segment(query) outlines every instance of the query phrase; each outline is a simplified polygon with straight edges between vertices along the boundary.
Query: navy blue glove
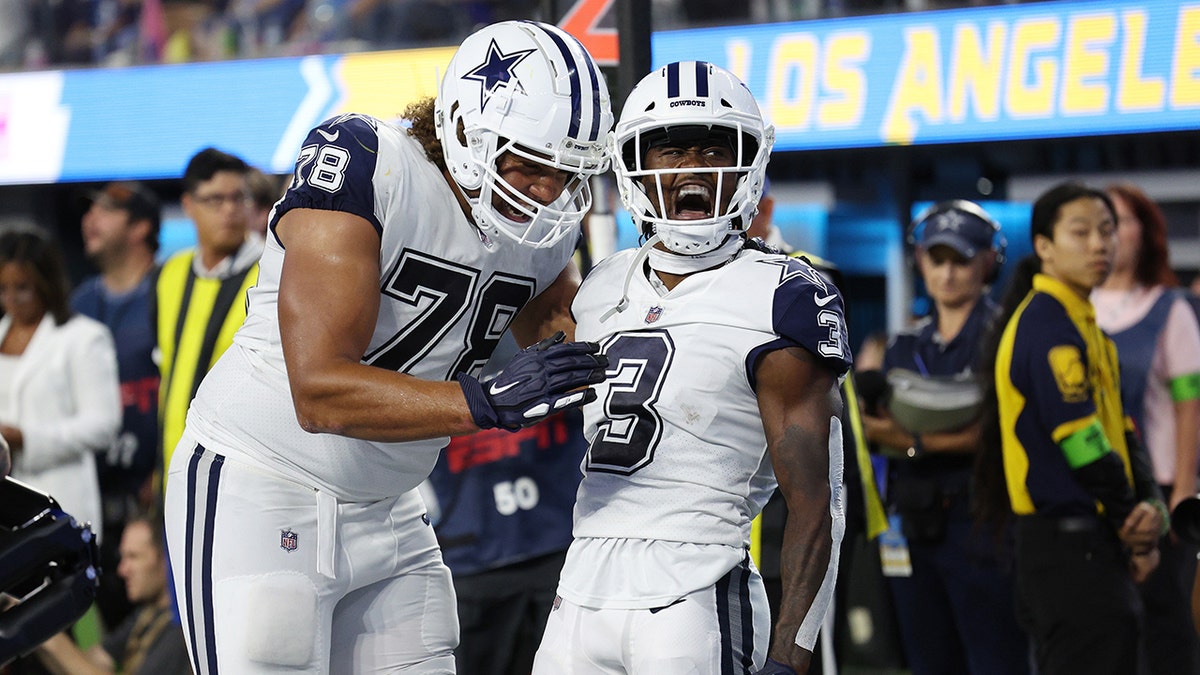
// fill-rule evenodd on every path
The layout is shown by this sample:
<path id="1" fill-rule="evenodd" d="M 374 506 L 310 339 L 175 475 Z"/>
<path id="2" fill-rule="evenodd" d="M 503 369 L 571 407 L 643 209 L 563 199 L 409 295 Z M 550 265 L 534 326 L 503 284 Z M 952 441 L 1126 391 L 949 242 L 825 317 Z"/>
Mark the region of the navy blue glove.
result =
<path id="1" fill-rule="evenodd" d="M 517 353 L 495 378 L 485 384 L 467 374 L 459 374 L 457 378 L 475 423 L 482 429 L 498 427 L 513 431 L 537 422 L 555 412 L 581 406 L 595 399 L 595 390 L 580 388 L 604 381 L 608 358 L 599 352 L 599 345 L 587 342 L 563 342 L 565 335 L 559 332 Z"/>
<path id="2" fill-rule="evenodd" d="M 767 243 L 762 237 L 753 237 L 746 240 L 743 247 L 746 249 L 759 251 L 768 254 L 783 254 L 782 250 L 775 246 Z"/>
<path id="3" fill-rule="evenodd" d="M 768 658 L 762 669 L 756 671 L 751 675 L 798 675 L 797 671 L 787 665 L 781 663 L 772 659 Z"/>

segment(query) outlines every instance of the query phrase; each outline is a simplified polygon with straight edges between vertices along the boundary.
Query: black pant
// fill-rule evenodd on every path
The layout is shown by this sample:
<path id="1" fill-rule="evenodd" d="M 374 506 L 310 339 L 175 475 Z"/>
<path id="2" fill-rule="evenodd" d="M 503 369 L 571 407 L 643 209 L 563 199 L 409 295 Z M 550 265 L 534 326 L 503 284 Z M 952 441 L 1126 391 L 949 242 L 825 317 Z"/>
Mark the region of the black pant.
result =
<path id="1" fill-rule="evenodd" d="M 1132 675 L 1139 672 L 1142 656 L 1143 609 L 1140 597 L 1130 577 L 1127 558 L 1113 530 L 1097 517 L 1054 519 L 1037 516 L 1021 516 L 1016 525 L 1016 546 L 1018 618 L 1034 642 L 1039 675 Z"/>
<path id="2" fill-rule="evenodd" d="M 472 675 L 529 675 L 532 669 L 533 658 L 542 636 L 556 594 L 557 584 L 566 553 L 562 551 L 478 574 L 454 578 L 461 632 L 460 642 L 455 651 L 457 672 Z"/>
<path id="3" fill-rule="evenodd" d="M 1168 536 L 1159 540 L 1160 564 L 1140 588 L 1146 616 L 1146 647 L 1150 675 L 1197 675 L 1200 671 L 1200 648 L 1191 614 L 1190 602 L 1196 566 L 1196 547 L 1185 543 L 1176 543 Z"/>

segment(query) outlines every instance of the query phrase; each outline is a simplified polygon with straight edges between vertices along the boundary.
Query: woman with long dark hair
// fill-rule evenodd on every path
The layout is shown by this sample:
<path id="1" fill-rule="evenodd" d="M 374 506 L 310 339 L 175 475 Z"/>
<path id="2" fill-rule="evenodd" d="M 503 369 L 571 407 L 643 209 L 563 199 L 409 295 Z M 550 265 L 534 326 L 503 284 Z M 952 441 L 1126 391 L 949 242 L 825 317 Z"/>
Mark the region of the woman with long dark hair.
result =
<path id="1" fill-rule="evenodd" d="M 114 343 L 108 329 L 94 320 L 69 312 L 68 287 L 62 256 L 54 243 L 36 231 L 23 230 L 0 233 L 0 306 L 5 314 L 0 320 L 0 433 L 12 449 L 12 476 L 56 497 L 65 511 L 81 522 L 90 522 L 98 535 L 101 525 L 100 499 L 94 452 L 110 448 L 121 423 L 121 408 Z"/>
<path id="2" fill-rule="evenodd" d="M 1097 327 L 1089 295 L 1109 274 L 1116 249 L 1116 214 L 1107 194 L 1078 183 L 1063 183 L 1048 190 L 1035 202 L 1030 223 L 1034 255 L 1021 262 L 1004 300 L 994 347 L 992 402 L 985 424 L 976 485 L 981 516 L 996 523 L 1015 513 L 1015 550 L 1018 615 L 1034 643 L 1039 674 L 1109 673 L 1127 675 L 1139 669 L 1143 612 L 1133 581 L 1158 565 L 1157 541 L 1162 531 L 1165 510 L 1141 449 L 1126 434 L 1128 422 L 1121 405 L 1115 346 Z"/>

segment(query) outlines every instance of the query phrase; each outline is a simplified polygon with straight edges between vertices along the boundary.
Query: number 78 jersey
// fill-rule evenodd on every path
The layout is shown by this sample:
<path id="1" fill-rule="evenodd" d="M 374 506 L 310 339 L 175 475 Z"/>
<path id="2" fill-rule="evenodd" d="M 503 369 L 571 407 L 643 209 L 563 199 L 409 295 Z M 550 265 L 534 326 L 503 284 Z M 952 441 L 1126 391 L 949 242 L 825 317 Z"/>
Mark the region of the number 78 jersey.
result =
<path id="1" fill-rule="evenodd" d="M 840 375 L 850 364 L 841 297 L 812 267 L 800 260 L 746 250 L 725 266 L 690 276 L 662 296 L 643 273 L 635 273 L 628 290 L 629 306 L 602 323 L 599 318 L 619 301 L 626 271 L 636 252 L 625 250 L 605 260 L 586 279 L 571 308 L 578 322 L 576 339 L 599 342 L 610 360 L 605 383 L 596 386 L 597 399 L 585 407 L 585 434 L 590 442 L 575 511 L 575 537 L 620 537 L 742 546 L 748 542 L 750 521 L 761 509 L 774 486 L 755 389 L 754 366 L 769 351 L 798 345 L 814 354 Z"/>
<path id="2" fill-rule="evenodd" d="M 272 213 L 272 227 L 293 208 L 354 213 L 375 228 L 380 236 L 378 310 L 371 340 L 361 358 L 361 363 L 430 380 L 451 380 L 459 372 L 479 374 L 514 317 L 533 298 L 550 286 L 570 261 L 575 241 L 567 237 L 555 247 L 540 250 L 507 242 L 492 246 L 466 217 L 444 176 L 403 128 L 361 115 L 344 115 L 312 129 L 301 149 L 292 183 Z M 428 475 L 448 437 L 398 443 L 376 442 L 332 434 L 310 434 L 299 427 L 290 392 L 279 324 L 278 297 L 287 251 L 272 231 L 264 249 L 257 286 L 249 291 L 247 319 L 234 338 L 235 354 L 217 364 L 202 385 L 188 423 L 202 436 L 268 467 L 347 500 L 371 501 L 395 495 L 417 486 Z M 316 222 L 300 217 L 291 228 L 299 238 Z M 311 311 L 326 311 L 314 297 Z"/>

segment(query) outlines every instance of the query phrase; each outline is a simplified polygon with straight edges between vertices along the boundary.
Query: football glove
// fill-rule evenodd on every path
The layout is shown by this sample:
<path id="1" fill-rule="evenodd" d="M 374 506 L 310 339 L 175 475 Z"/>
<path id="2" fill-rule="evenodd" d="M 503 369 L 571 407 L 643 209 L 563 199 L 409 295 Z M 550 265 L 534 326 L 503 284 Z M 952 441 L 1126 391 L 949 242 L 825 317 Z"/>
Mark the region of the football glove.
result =
<path id="1" fill-rule="evenodd" d="M 766 242 L 766 240 L 760 237 L 753 237 L 746 240 L 743 245 L 744 249 L 759 251 L 768 254 L 781 254 L 784 252 L 779 248 Z"/>
<path id="2" fill-rule="evenodd" d="M 762 669 L 756 671 L 751 675 L 798 675 L 797 671 L 787 665 L 781 663 L 772 659 L 768 658 Z"/>
<path id="3" fill-rule="evenodd" d="M 608 358 L 599 352 L 599 345 L 588 342 L 563 342 L 565 335 L 559 332 L 517 353 L 508 364 L 490 382 L 482 383 L 468 374 L 459 374 L 457 378 L 475 423 L 482 429 L 497 427 L 514 431 L 539 421 L 549 415 L 564 410 L 581 406 L 595 399 L 595 391 L 584 386 L 604 381 Z"/>

